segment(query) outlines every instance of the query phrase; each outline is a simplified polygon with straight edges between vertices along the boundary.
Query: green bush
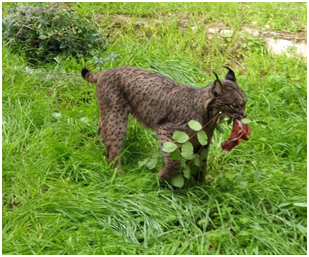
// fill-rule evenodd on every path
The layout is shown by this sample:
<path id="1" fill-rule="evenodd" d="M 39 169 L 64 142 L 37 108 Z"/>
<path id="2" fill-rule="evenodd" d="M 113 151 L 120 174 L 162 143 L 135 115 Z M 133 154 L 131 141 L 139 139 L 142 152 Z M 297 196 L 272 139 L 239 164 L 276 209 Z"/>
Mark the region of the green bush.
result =
<path id="1" fill-rule="evenodd" d="M 8 15 L 2 19 L 2 34 L 5 44 L 11 47 L 16 52 L 24 51 L 25 55 L 29 62 L 35 64 L 39 62 L 49 62 L 54 60 L 58 56 L 66 57 L 70 56 L 78 57 L 93 56 L 100 51 L 104 51 L 108 40 L 104 40 L 100 26 L 96 23 L 80 17 L 71 10 L 65 8 L 61 8 L 58 3 L 46 4 L 38 3 L 36 4 L 14 4 L 8 11 Z"/>

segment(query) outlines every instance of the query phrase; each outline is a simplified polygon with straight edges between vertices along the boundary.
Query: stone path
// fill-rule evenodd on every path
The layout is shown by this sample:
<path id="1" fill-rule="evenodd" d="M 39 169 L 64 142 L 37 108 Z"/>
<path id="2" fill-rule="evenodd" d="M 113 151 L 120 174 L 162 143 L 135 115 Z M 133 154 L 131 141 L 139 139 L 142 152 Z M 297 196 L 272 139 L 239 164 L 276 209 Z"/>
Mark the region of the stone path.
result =
<path id="1" fill-rule="evenodd" d="M 284 53 L 288 56 L 292 56 L 294 54 L 307 58 L 307 32 L 305 31 L 297 33 L 287 32 L 276 32 L 265 30 L 261 31 L 249 28 L 250 27 L 243 27 L 239 33 L 246 33 L 250 34 L 254 37 L 260 37 L 265 43 L 268 51 L 278 55 Z M 216 35 L 220 37 L 232 37 L 234 32 L 234 31 L 224 27 L 217 27 L 213 28 L 209 28 L 207 32 L 211 36 Z"/>
<path id="2" fill-rule="evenodd" d="M 264 29 L 262 31 L 250 28 L 251 27 L 244 27 L 239 31 L 235 33 L 246 33 L 250 34 L 254 37 L 257 37 L 265 42 L 267 50 L 275 54 L 279 55 L 284 53 L 288 56 L 298 55 L 307 58 L 307 27 L 304 27 L 304 30 L 300 32 L 294 33 L 286 31 L 284 32 L 276 32 Z M 218 21 L 214 22 L 213 26 L 206 31 L 209 38 L 214 36 L 223 37 L 233 37 L 234 31 L 224 26 L 222 22 Z M 126 16 L 122 15 L 115 15 L 112 20 L 114 21 L 116 26 L 121 26 L 122 22 L 126 24 L 131 22 L 131 17 Z M 178 26 L 185 29 L 188 28 L 188 20 L 180 18 L 178 21 Z M 162 23 L 165 22 L 170 23 L 169 19 L 165 17 L 161 17 L 160 19 L 154 20 L 154 22 Z M 141 19 L 137 21 L 141 26 L 148 27 L 147 21 Z M 98 15 L 95 19 L 98 23 L 103 17 L 103 15 Z M 197 29 L 197 27 L 190 27 L 193 29 Z M 171 14 L 167 16 L 171 16 Z"/>

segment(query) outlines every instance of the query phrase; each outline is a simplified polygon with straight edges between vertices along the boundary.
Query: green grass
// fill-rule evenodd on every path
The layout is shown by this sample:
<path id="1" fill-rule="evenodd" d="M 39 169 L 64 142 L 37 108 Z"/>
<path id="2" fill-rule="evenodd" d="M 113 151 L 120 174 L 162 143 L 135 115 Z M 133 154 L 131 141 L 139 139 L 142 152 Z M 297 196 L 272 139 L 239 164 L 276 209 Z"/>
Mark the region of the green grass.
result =
<path id="1" fill-rule="evenodd" d="M 21 56 L 13 55 L 7 47 L 3 47 L 2 58 L 2 232 L 2 254 L 196 254 L 307 254 L 307 173 L 307 96 L 307 71 L 306 60 L 296 57 L 275 56 L 267 52 L 264 43 L 257 39 L 252 40 L 253 45 L 249 48 L 241 48 L 241 39 L 237 34 L 230 40 L 206 39 L 205 30 L 218 20 L 237 30 L 242 26 L 251 26 L 251 21 L 257 21 L 258 29 L 271 23 L 271 29 L 297 31 L 306 25 L 306 3 L 227 3 L 213 4 L 181 3 L 81 3 L 73 6 L 78 14 L 90 17 L 101 15 L 100 23 L 110 36 L 108 52 L 119 54 L 120 62 L 111 62 L 105 65 L 104 69 L 122 65 L 130 65 L 156 71 L 183 84 L 201 87 L 214 81 L 212 71 L 217 72 L 222 80 L 226 71 L 220 66 L 228 65 L 235 71 L 238 82 L 247 95 L 248 101 L 246 108 L 252 130 L 250 140 L 242 143 L 230 152 L 223 151 L 219 145 L 230 135 L 231 125 L 224 124 L 225 134 L 216 133 L 211 147 L 206 185 L 192 184 L 180 189 L 174 188 L 167 182 L 159 182 L 157 172 L 163 164 L 162 159 L 154 170 L 138 167 L 138 163 L 160 149 L 154 132 L 141 126 L 132 118 L 129 123 L 122 163 L 124 172 L 121 176 L 114 172 L 103 156 L 106 148 L 99 141 L 97 134 L 98 110 L 96 102 L 95 85 L 86 83 L 79 74 L 83 65 L 95 69 L 94 60 L 61 60 L 57 63 L 32 67 Z M 187 28 L 178 27 L 179 18 L 187 20 Z M 227 229 L 233 225 L 233 232 Z M 190 26 L 198 26 L 194 31 Z M 286 16 L 277 14 L 282 11 Z M 74 75 L 65 75 L 65 71 Z"/>

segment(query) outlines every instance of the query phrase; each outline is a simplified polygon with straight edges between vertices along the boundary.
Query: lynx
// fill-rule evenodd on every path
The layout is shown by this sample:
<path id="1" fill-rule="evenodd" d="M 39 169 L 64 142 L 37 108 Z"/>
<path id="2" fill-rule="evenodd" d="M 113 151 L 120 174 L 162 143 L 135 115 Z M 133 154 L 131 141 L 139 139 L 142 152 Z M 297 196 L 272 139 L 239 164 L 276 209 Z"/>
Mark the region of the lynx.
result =
<path id="1" fill-rule="evenodd" d="M 212 136 L 217 123 L 222 122 L 225 116 L 234 119 L 240 119 L 246 117 L 245 105 L 247 101 L 246 96 L 239 87 L 236 80 L 234 72 L 229 68 L 225 66 L 228 70 L 224 81 L 220 81 L 216 73 L 214 83 L 199 89 L 194 87 L 181 85 L 170 79 L 154 72 L 133 67 L 123 66 L 95 73 L 91 72 L 86 69 L 82 69 L 81 74 L 85 80 L 92 83 L 96 83 L 97 98 L 100 116 L 98 134 L 101 137 L 106 148 L 106 157 L 110 163 L 117 157 L 114 164 L 120 170 L 120 157 L 127 127 L 128 115 L 129 114 L 136 118 L 139 122 L 155 131 L 162 148 L 164 142 L 173 142 L 173 131 L 181 131 L 193 136 L 193 132 L 187 124 L 192 119 L 204 124 L 213 119 L 204 129 L 207 135 L 208 142 L 205 147 L 207 151 L 211 142 Z M 165 164 L 158 174 L 159 179 L 163 180 L 167 180 L 177 175 L 180 165 L 179 161 L 170 159 L 169 153 L 163 152 Z M 196 152 L 201 147 L 195 135 L 191 140 Z M 216 115 L 221 112 L 219 116 Z"/>

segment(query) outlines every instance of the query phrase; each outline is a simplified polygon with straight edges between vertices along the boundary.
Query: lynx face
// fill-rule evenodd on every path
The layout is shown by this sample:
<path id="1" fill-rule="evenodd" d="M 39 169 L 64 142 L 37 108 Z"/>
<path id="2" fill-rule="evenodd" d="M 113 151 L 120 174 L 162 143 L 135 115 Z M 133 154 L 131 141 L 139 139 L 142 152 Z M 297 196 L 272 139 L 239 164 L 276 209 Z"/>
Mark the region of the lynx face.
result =
<path id="1" fill-rule="evenodd" d="M 221 102 L 220 108 L 224 116 L 227 116 L 233 120 L 234 119 L 241 119 L 246 117 L 247 115 L 245 110 L 245 106 L 247 101 L 245 94 L 240 90 L 238 86 L 236 87 L 231 83 L 224 81 L 223 83 L 226 88 L 227 86 L 228 97 L 220 98 L 217 100 Z"/>
<path id="2" fill-rule="evenodd" d="M 213 91 L 215 98 L 210 102 L 208 107 L 208 111 L 212 111 L 215 113 L 222 112 L 222 116 L 229 117 L 231 120 L 236 119 L 241 119 L 247 116 L 245 109 L 245 104 L 246 106 L 247 99 L 245 95 L 238 85 L 233 71 L 227 67 L 229 71 L 226 76 L 224 81 L 220 82 L 216 74 L 217 79 L 214 83 L 212 87 L 213 87 Z"/>

